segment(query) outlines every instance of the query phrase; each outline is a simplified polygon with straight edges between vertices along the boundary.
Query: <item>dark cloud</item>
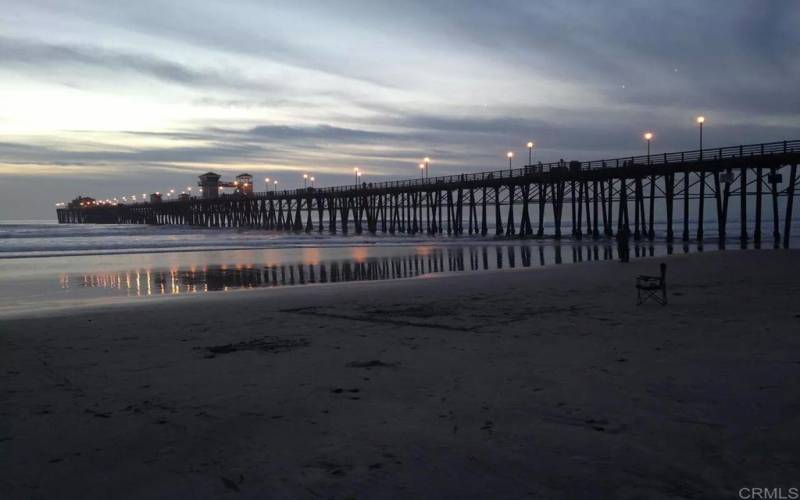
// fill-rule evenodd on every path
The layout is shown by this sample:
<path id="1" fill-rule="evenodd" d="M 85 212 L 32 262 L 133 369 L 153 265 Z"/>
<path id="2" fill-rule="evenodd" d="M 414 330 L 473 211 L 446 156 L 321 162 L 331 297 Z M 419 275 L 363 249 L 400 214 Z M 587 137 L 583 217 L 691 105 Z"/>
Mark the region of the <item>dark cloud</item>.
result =
<path id="1" fill-rule="evenodd" d="M 261 125 L 245 131 L 245 135 L 268 140 L 299 141 L 310 140 L 314 141 L 350 144 L 390 139 L 401 139 L 401 134 L 385 133 L 326 125 L 320 125 L 308 127 L 294 127 L 278 125 Z"/>
<path id="2" fill-rule="evenodd" d="M 486 2 L 432 2 L 430 6 L 438 29 L 443 29 L 467 50 L 478 50 L 540 75 L 582 86 L 601 93 L 608 103 L 716 108 L 732 111 L 798 113 L 796 88 L 800 80 L 800 35 L 796 27 L 800 20 L 800 4 L 791 1 L 669 2 L 648 1 L 632 2 L 571 2 L 551 1 L 533 2 L 508 2 L 501 8 Z"/>

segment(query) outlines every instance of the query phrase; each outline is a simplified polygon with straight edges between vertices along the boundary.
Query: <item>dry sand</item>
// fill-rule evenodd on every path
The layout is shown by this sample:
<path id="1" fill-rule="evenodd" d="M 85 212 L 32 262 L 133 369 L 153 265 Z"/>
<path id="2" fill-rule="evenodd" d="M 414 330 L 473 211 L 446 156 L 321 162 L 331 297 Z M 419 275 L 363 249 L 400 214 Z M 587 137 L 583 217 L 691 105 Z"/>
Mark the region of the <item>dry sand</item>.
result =
<path id="1" fill-rule="evenodd" d="M 548 268 L 405 280 L 262 290 L 0 321 L 0 497 L 5 498 L 635 498 L 737 498 L 739 487 L 800 487 L 800 251 L 762 251 L 697 254 L 638 260 L 630 264 L 597 262 Z M 660 261 L 668 261 L 669 305 L 636 306 L 633 280 L 638 273 L 654 274 Z"/>

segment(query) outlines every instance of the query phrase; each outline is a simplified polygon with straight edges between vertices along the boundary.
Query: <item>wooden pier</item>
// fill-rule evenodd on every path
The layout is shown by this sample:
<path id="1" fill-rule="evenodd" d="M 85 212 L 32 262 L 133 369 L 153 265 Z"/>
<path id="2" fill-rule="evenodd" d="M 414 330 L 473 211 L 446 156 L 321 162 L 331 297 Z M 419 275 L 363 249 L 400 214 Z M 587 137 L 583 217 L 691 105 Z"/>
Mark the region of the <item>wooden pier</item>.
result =
<path id="1" fill-rule="evenodd" d="M 59 223 L 168 224 L 206 227 L 253 228 L 300 232 L 416 234 L 482 235 L 513 238 L 570 236 L 577 239 L 611 237 L 625 227 L 635 239 L 654 239 L 657 206 L 666 220 L 666 240 L 703 241 L 705 216 L 715 212 L 718 239 L 725 241 L 731 198 L 739 201 L 740 242 L 761 244 L 764 232 L 771 229 L 773 241 L 788 247 L 800 152 L 800 140 L 787 141 L 584 162 L 576 161 L 529 165 L 520 168 L 410 180 L 321 188 L 313 188 L 239 195 L 224 195 L 215 199 L 192 198 L 188 200 L 59 208 L 57 212 Z M 545 235 L 545 219 L 554 221 L 554 233 Z M 765 220 L 771 221 L 771 228 L 762 227 Z M 692 219 L 696 230 L 689 234 Z"/>

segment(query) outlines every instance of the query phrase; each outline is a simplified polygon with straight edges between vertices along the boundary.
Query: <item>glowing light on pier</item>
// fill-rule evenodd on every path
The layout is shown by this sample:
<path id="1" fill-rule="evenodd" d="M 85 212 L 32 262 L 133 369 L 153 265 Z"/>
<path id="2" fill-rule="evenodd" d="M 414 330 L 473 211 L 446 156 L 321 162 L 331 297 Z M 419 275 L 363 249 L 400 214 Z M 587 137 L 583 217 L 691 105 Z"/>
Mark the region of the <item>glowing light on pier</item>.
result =
<path id="1" fill-rule="evenodd" d="M 696 122 L 698 123 L 699 127 L 699 148 L 701 151 L 700 156 L 702 160 L 703 138 L 703 125 L 705 121 L 705 117 L 701 115 L 696 118 Z"/>

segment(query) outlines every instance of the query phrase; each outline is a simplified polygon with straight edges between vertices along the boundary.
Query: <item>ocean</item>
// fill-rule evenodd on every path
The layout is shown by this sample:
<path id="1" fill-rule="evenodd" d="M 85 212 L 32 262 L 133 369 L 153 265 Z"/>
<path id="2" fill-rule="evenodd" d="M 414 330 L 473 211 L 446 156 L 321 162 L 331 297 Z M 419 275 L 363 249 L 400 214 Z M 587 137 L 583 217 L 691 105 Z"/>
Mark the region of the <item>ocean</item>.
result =
<path id="1" fill-rule="evenodd" d="M 556 265 L 617 258 L 616 242 L 612 240 L 499 239 L 475 236 L 338 235 L 273 232 L 256 229 L 247 230 L 191 228 L 175 226 L 60 224 L 49 221 L 0 221 L 0 316 L 127 300 L 151 300 L 163 297 L 247 289 L 310 285 L 327 285 L 350 281 L 406 279 L 435 274 L 475 272 Z M 632 258 L 680 253 L 721 250 L 715 234 L 708 230 L 702 245 L 677 241 L 669 246 L 662 237 L 630 243 Z M 724 250 L 740 249 L 738 226 L 730 225 Z M 766 238 L 762 243 L 763 248 L 772 248 L 770 224 L 765 222 Z M 797 247 L 800 230 L 799 226 L 793 230 L 791 246 Z M 663 235 L 665 227 L 656 225 L 656 234 Z M 711 230 L 716 225 L 710 220 L 705 226 Z"/>

